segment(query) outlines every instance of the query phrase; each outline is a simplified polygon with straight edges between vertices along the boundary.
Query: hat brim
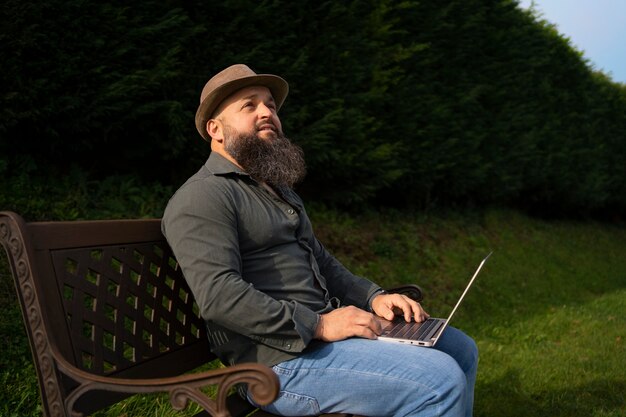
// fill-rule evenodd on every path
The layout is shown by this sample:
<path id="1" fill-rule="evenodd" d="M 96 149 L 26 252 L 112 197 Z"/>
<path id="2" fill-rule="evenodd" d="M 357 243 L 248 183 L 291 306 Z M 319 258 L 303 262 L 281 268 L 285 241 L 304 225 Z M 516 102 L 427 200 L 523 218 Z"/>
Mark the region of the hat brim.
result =
<path id="1" fill-rule="evenodd" d="M 196 113 L 195 120 L 197 130 L 204 139 L 210 142 L 211 138 L 208 133 L 206 127 L 207 122 L 211 119 L 214 112 L 225 99 L 237 91 L 243 88 L 253 86 L 264 86 L 268 88 L 272 94 L 278 111 L 286 98 L 289 90 L 288 83 L 280 77 L 269 74 L 258 74 L 236 79 L 226 83 L 217 88 L 207 95 L 198 108 Z"/>

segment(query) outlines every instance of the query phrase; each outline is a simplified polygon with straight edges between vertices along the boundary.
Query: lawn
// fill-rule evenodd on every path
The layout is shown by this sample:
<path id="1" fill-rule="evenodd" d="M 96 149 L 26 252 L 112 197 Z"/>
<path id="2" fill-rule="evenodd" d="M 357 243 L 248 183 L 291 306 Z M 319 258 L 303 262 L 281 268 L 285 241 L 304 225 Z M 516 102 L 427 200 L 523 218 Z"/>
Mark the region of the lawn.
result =
<path id="1" fill-rule="evenodd" d="M 452 323 L 474 337 L 479 345 L 481 355 L 476 392 L 475 415 L 485 417 L 626 416 L 626 228 L 592 222 L 542 221 L 509 211 L 488 211 L 476 213 L 429 216 L 392 213 L 377 217 L 357 218 L 325 214 L 316 223 L 328 224 L 317 232 L 354 271 L 391 285 L 397 282 L 418 282 L 423 288 L 427 296 L 423 304 L 432 315 L 446 316 L 479 262 L 489 251 L 493 252 Z"/>
<path id="2" fill-rule="evenodd" d="M 481 417 L 626 416 L 626 227 L 592 222 L 536 220 L 516 212 L 500 210 L 443 214 L 389 212 L 352 216 L 337 212 L 312 208 L 310 213 L 319 237 L 333 253 L 358 274 L 369 277 L 386 286 L 416 281 L 427 293 L 423 305 L 433 316 L 447 315 L 479 262 L 490 250 L 494 252 L 452 323 L 477 339 L 481 354 L 477 385 L 475 415 Z M 27 343 L 5 258 L 0 255 L 0 347 L 0 416 L 39 416 L 37 388 Z M 100 416 L 167 416 L 184 415 L 170 411 L 166 398 L 146 396 L 113 407 Z"/>

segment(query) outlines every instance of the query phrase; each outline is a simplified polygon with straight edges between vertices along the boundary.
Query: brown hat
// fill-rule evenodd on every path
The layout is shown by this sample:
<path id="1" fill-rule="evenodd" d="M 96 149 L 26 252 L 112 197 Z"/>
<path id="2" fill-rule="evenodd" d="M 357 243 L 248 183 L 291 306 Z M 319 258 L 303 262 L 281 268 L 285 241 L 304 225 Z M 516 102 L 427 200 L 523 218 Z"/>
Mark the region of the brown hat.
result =
<path id="1" fill-rule="evenodd" d="M 196 127 L 201 136 L 210 143 L 211 139 L 206 130 L 206 125 L 221 102 L 235 92 L 245 87 L 254 86 L 263 86 L 268 87 L 273 96 L 278 110 L 283 103 L 288 93 L 289 88 L 287 82 L 279 76 L 268 74 L 257 74 L 244 64 L 236 64 L 225 69 L 214 76 L 207 82 L 202 91 L 200 99 L 200 104 L 197 110 L 195 118 Z"/>

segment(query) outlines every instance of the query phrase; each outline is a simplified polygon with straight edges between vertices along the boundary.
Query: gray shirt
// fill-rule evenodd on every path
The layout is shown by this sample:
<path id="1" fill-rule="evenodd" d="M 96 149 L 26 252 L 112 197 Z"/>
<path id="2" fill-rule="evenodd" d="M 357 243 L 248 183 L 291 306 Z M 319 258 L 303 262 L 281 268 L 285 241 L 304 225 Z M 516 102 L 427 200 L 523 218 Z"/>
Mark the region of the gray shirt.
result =
<path id="1" fill-rule="evenodd" d="M 212 351 L 225 363 L 257 362 L 272 365 L 295 357 L 311 343 L 320 315 L 343 305 L 353 305 L 367 310 L 370 298 L 381 288 L 366 279 L 354 275 L 329 253 L 316 238 L 301 199 L 292 189 L 276 189 L 279 197 L 270 192 L 235 165 L 217 153 L 212 153 L 205 165 L 180 188 L 169 201 L 163 217 L 163 232 L 172 248 L 199 306 L 201 315 L 206 322 Z"/>

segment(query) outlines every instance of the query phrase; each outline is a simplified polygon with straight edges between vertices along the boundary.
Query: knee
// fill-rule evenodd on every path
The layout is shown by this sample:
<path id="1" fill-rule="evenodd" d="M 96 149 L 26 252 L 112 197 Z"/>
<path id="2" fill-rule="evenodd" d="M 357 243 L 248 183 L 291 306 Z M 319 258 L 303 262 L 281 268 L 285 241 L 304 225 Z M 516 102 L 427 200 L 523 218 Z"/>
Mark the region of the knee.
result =
<path id="1" fill-rule="evenodd" d="M 444 352 L 433 349 L 418 350 L 415 351 L 420 354 L 404 366 L 403 373 L 404 377 L 402 386 L 395 392 L 404 394 L 398 394 L 397 400 L 407 408 L 401 413 L 393 413 L 397 415 L 427 415 L 450 416 L 460 416 L 464 414 L 468 384 L 468 380 L 463 370 L 457 360 Z"/>
<path id="2" fill-rule="evenodd" d="M 476 377 L 477 370 L 478 366 L 479 356 L 479 351 L 476 343 L 473 339 L 468 337 L 466 348 L 463 357 L 459 363 L 461 367 L 467 378 L 473 381 Z"/>
<path id="3" fill-rule="evenodd" d="M 461 401 L 466 390 L 467 380 L 466 375 L 459 365 L 455 361 L 446 368 L 446 372 L 442 374 L 443 378 L 445 382 L 442 384 L 440 393 L 441 397 L 449 397 L 455 401 Z"/>
<path id="4" fill-rule="evenodd" d="M 477 368 L 479 357 L 479 352 L 477 344 L 473 339 L 457 329 L 451 328 L 450 332 L 453 339 L 446 350 L 446 352 L 455 359 L 464 372 L 471 372 Z"/>
<path id="5" fill-rule="evenodd" d="M 451 359 L 444 368 L 438 370 L 437 374 L 433 378 L 435 383 L 431 385 L 430 398 L 414 411 L 417 416 L 428 408 L 437 415 L 444 416 L 454 416 L 463 415 L 466 402 L 467 379 L 463 371 L 455 361 Z"/>
<path id="6" fill-rule="evenodd" d="M 479 358 L 479 352 L 478 347 L 476 343 L 472 338 L 468 337 L 467 336 L 466 349 L 466 360 L 467 362 L 475 367 L 477 365 Z"/>

